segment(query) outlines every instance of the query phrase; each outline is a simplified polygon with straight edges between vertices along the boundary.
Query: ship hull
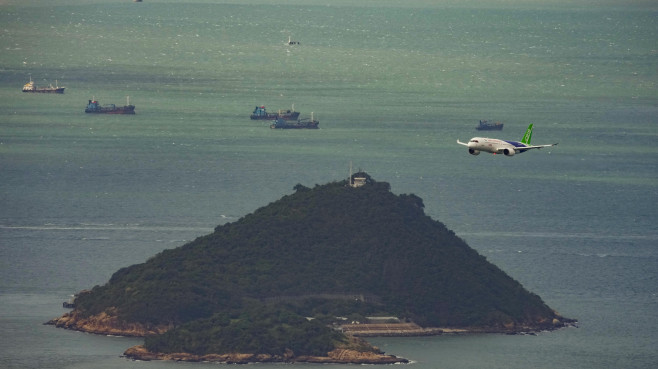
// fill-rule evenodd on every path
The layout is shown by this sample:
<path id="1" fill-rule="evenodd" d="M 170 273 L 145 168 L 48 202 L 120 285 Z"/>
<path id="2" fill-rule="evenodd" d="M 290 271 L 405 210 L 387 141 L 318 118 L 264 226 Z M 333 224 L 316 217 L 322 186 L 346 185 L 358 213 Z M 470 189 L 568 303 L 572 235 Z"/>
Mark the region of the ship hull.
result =
<path id="1" fill-rule="evenodd" d="M 503 125 L 498 125 L 500 126 L 493 126 L 479 127 L 481 126 L 476 127 L 476 130 L 482 131 L 486 131 L 501 130 L 503 129 Z"/>
<path id="2" fill-rule="evenodd" d="M 493 122 L 486 120 L 480 120 L 479 124 L 476 128 L 476 130 L 481 131 L 489 131 L 502 130 L 504 125 L 503 123 L 497 122 Z"/>
<path id="3" fill-rule="evenodd" d="M 253 114 L 249 117 L 253 120 L 274 120 L 279 119 L 292 120 L 296 120 L 299 116 L 300 112 L 292 112 L 290 113 L 279 114 L 277 113 L 267 113 L 264 115 L 259 115 Z"/>
<path id="4" fill-rule="evenodd" d="M 95 100 L 89 100 L 86 108 L 85 109 L 85 113 L 98 114 L 135 114 L 135 106 L 130 104 L 126 105 L 122 107 L 111 104 L 106 105 L 102 106 Z"/>
<path id="5" fill-rule="evenodd" d="M 277 119 L 276 122 L 270 125 L 270 129 L 318 129 L 319 121 L 305 121 L 287 122 L 281 119 Z"/>
<path id="6" fill-rule="evenodd" d="M 134 107 L 135 106 L 126 106 L 124 107 L 111 108 L 89 109 L 85 109 L 85 113 L 98 114 L 135 114 Z"/>
<path id="7" fill-rule="evenodd" d="M 30 90 L 23 90 L 23 92 L 28 93 L 50 93 L 63 94 L 65 88 L 36 88 L 38 89 Z"/>

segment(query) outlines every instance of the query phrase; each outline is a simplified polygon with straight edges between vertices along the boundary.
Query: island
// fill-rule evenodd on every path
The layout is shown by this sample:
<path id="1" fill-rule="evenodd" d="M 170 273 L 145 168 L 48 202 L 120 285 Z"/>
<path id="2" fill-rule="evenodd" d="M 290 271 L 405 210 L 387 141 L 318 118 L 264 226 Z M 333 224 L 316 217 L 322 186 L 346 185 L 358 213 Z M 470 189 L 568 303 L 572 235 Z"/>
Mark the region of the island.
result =
<path id="1" fill-rule="evenodd" d="M 179 247 L 162 251 L 145 262 L 117 270 L 106 284 L 78 293 L 73 302 L 74 310 L 46 323 L 59 327 L 93 333 L 144 337 L 144 344 L 130 348 L 124 353 L 127 357 L 144 360 L 211 361 L 230 363 L 261 362 L 378 363 L 408 362 L 403 358 L 385 354 L 362 337 L 394 335 L 405 336 L 478 332 L 515 333 L 551 330 L 573 324 L 574 320 L 563 317 L 469 246 L 442 223 L 425 214 L 423 200 L 414 194 L 392 194 L 389 183 L 376 181 L 362 171 L 344 180 L 308 187 L 298 184 L 293 188 L 294 192 L 233 222 L 217 226 L 213 232 Z"/>

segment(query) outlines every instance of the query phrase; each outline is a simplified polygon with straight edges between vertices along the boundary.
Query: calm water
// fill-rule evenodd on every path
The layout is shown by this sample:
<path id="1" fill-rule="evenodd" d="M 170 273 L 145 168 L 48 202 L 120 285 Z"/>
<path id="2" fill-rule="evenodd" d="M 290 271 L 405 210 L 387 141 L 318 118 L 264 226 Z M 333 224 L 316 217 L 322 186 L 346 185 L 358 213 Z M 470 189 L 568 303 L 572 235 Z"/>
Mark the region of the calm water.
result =
<path id="1" fill-rule="evenodd" d="M 0 356 L 0 366 L 10 368 L 125 368 L 206 367 L 211 365 L 128 361 L 118 356 L 140 339 L 97 336 L 56 329 L 40 324 L 65 312 L 60 303 L 79 290 L 105 283 L 116 269 L 144 261 L 161 250 L 176 247 L 292 192 L 297 182 L 308 186 L 346 178 L 350 161 L 380 181 L 390 182 L 394 193 L 414 193 L 424 199 L 427 214 L 447 225 L 476 249 L 564 315 L 580 320 L 580 327 L 532 336 L 487 335 L 373 339 L 384 351 L 414 360 L 413 368 L 650 368 L 658 364 L 658 209 L 658 90 L 658 7 L 643 1 L 496 1 L 487 3 L 446 1 L 313 1 L 162 1 L 0 0 Z M 478 135 L 474 128 L 479 119 L 502 120 L 506 128 L 489 136 L 519 140 L 529 122 L 535 123 L 534 144 L 559 142 L 559 146 L 510 158 L 490 155 L 471 156 L 454 141 Z M 270 130 L 267 123 L 248 120 L 255 104 L 274 109 L 291 107 L 319 120 L 321 129 L 295 132 Z M 136 106 L 136 116 L 88 116 L 82 111 L 93 96 L 103 104 L 124 104 L 127 95 Z M 39 84 L 57 83 L 67 87 L 65 95 L 22 94 L 19 89 L 31 77 Z M 285 46 L 289 36 L 302 45 Z"/>

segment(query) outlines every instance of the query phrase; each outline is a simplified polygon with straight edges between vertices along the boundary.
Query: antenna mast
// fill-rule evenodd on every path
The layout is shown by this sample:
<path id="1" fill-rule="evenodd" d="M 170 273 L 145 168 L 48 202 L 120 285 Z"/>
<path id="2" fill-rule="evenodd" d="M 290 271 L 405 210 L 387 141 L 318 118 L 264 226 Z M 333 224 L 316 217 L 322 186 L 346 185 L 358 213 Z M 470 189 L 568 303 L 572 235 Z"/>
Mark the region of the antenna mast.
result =
<path id="1" fill-rule="evenodd" d="M 352 162 L 350 159 L 350 167 L 348 181 L 349 186 L 351 187 L 353 186 L 352 179 Z"/>

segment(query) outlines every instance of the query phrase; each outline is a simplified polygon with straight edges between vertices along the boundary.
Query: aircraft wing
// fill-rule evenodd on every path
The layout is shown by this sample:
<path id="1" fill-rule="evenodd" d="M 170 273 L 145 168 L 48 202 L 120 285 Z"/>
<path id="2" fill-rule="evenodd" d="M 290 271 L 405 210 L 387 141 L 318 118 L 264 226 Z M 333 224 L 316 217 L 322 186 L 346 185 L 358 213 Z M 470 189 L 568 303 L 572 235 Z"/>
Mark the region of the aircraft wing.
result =
<path id="1" fill-rule="evenodd" d="M 541 145 L 537 145 L 521 147 L 516 147 L 515 149 L 518 151 L 532 149 L 540 149 L 545 147 L 549 147 L 558 145 L 558 143 L 554 143 L 556 144 Z"/>
<path id="2" fill-rule="evenodd" d="M 457 143 L 465 146 L 469 146 L 468 145 L 467 143 L 460 142 L 462 141 L 457 140 Z"/>

